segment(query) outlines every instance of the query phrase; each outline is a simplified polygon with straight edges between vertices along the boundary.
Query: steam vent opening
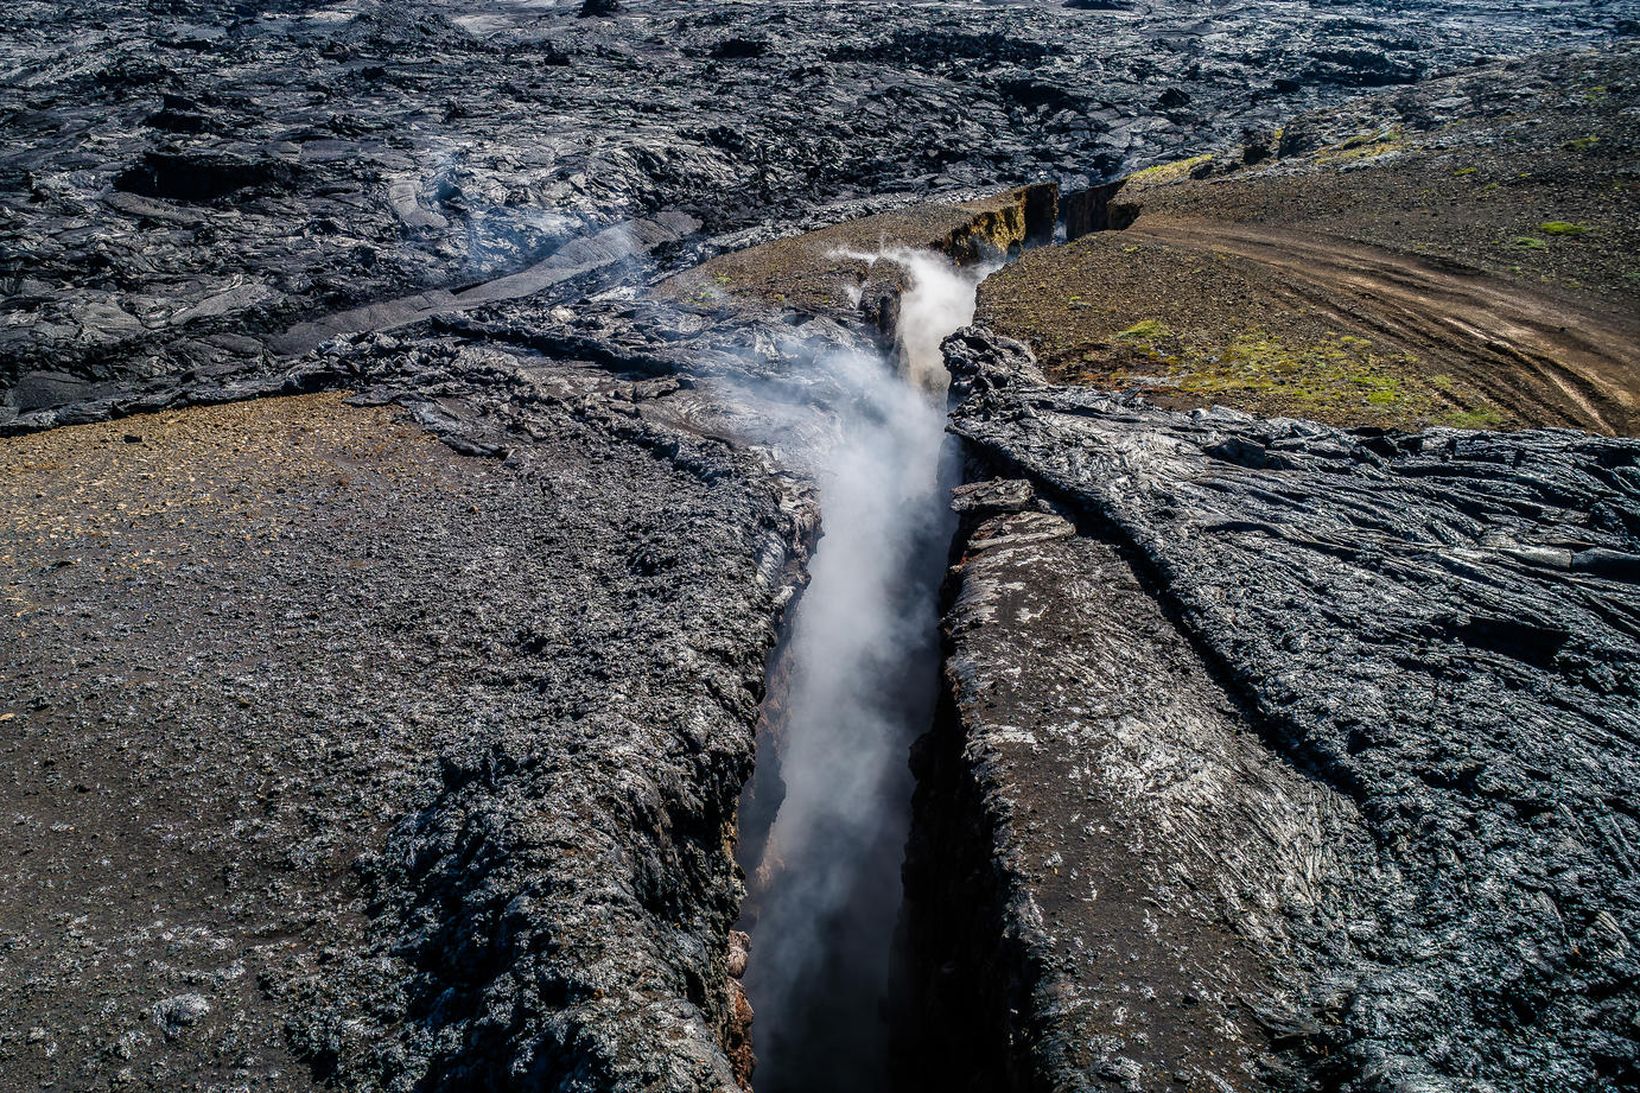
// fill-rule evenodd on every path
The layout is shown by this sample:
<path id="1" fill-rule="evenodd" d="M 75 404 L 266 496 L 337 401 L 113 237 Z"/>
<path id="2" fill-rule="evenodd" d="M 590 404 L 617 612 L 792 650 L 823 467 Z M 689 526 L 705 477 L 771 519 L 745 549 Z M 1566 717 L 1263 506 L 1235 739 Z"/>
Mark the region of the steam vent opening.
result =
<path id="1" fill-rule="evenodd" d="M 889 1000 L 899 955 L 895 937 L 903 900 L 900 872 L 909 829 L 913 778 L 908 765 L 909 749 L 931 724 L 939 686 L 938 593 L 955 525 L 947 500 L 961 473 L 957 442 L 945 433 L 947 376 L 939 346 L 946 336 L 972 321 L 978 284 L 989 268 L 959 269 L 931 252 L 889 251 L 876 259 L 901 265 L 906 286 L 899 303 L 895 353 L 875 362 L 873 378 L 859 389 L 821 478 L 822 536 L 811 564 L 811 579 L 774 661 L 754 775 L 743 796 L 740 857 L 749 888 L 741 924 L 752 940 L 744 987 L 755 1015 L 752 1031 L 756 1093 L 891 1089 L 891 1050 L 900 1021 Z"/>

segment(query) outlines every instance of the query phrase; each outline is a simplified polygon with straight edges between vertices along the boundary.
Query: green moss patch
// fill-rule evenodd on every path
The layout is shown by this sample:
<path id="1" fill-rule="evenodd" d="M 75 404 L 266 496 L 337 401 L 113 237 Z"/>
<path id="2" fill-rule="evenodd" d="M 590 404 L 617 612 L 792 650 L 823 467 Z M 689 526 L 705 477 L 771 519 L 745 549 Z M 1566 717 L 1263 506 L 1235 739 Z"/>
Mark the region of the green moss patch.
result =
<path id="1" fill-rule="evenodd" d="M 1316 154 L 1316 162 L 1325 164 L 1329 163 L 1336 164 L 1372 159 L 1402 150 L 1406 145 L 1405 136 L 1399 128 L 1390 128 L 1357 134 L 1330 148 L 1324 149 Z"/>
<path id="2" fill-rule="evenodd" d="M 1507 423 L 1507 416 L 1495 408 L 1488 406 L 1475 409 L 1455 411 L 1440 419 L 1440 423 L 1455 428 L 1475 430 L 1495 429 Z"/>
<path id="3" fill-rule="evenodd" d="M 1483 397 L 1447 375 L 1428 375 L 1412 354 L 1380 350 L 1370 339 L 1332 330 L 1315 340 L 1256 328 L 1243 330 L 1225 343 L 1211 343 L 1178 335 L 1157 320 L 1145 320 L 1114 336 L 1106 354 L 1089 354 L 1083 366 L 1096 370 L 1102 361 L 1110 371 L 1085 373 L 1083 382 L 1145 390 L 1158 397 L 1238 406 L 1256 413 L 1306 417 L 1343 424 L 1414 428 L 1434 423 L 1471 428 L 1496 427 L 1508 418 Z"/>
<path id="4" fill-rule="evenodd" d="M 1176 365 L 1179 390 L 1192 394 L 1215 395 L 1243 393 L 1273 397 L 1303 412 L 1357 413 L 1367 408 L 1382 410 L 1404 406 L 1412 397 L 1400 374 L 1416 362 L 1411 356 L 1376 353 L 1369 339 L 1334 332 L 1317 342 L 1294 341 L 1257 329 L 1238 335 L 1215 356 L 1187 352 Z"/>
<path id="5" fill-rule="evenodd" d="M 1187 177 L 1198 168 L 1214 160 L 1213 154 L 1205 154 L 1177 161 L 1152 166 L 1133 173 L 1128 181 L 1132 183 L 1157 184 L 1175 181 Z"/>
<path id="6" fill-rule="evenodd" d="M 1141 342 L 1153 342 L 1171 336 L 1171 330 L 1159 320 L 1147 319 L 1139 322 L 1117 333 L 1114 337 L 1124 341 Z"/>

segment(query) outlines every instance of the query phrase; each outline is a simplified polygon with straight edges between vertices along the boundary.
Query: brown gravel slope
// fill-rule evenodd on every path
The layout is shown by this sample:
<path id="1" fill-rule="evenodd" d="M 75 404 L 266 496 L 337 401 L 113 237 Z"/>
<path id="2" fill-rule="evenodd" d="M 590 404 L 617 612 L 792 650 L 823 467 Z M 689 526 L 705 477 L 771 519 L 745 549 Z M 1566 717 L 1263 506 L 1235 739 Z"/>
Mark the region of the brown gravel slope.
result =
<path id="1" fill-rule="evenodd" d="M 1571 426 L 1603 433 L 1633 434 L 1640 430 L 1640 132 L 1636 120 L 1638 51 L 1630 48 L 1604 53 L 1536 58 L 1362 99 L 1254 139 L 1237 157 L 1204 157 L 1139 172 L 1114 200 L 1139 216 L 1133 226 L 1031 253 L 982 287 L 979 320 L 1031 344 L 1054 379 L 1146 393 L 1164 404 L 1186 407 L 1217 403 L 1345 425 L 1506 427 Z"/>
<path id="2" fill-rule="evenodd" d="M 169 1089 L 312 1089 L 313 1073 L 290 1057 L 275 984 L 320 973 L 333 946 L 358 943 L 364 908 L 350 868 L 429 788 L 444 725 L 471 716 L 466 671 L 474 651 L 451 642 L 429 615 L 456 610 L 476 619 L 489 600 L 530 583 L 530 561 L 519 552 L 500 568 L 491 559 L 518 515 L 510 478 L 489 461 L 462 457 L 385 410 L 348 408 L 337 394 L 251 402 L 51 431 L 0 445 L 0 773 L 7 805 L 0 855 L 0 1087 L 86 1090 L 120 1085 Z M 419 595 L 429 585 L 460 594 L 444 606 Z"/>

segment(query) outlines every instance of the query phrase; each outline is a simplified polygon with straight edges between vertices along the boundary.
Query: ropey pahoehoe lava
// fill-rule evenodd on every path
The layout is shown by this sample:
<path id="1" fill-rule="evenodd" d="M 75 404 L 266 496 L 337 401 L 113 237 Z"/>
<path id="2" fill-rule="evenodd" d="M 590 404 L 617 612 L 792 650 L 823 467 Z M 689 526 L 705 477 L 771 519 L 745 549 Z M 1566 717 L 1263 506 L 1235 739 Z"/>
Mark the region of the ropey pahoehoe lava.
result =
<path id="1" fill-rule="evenodd" d="M 940 0 L 930 3 L 105 0 L 13 6 L 0 24 L 0 1088 L 23 1090 L 1062 1091 L 1615 1092 L 1640 1079 L 1640 58 L 1632 0 L 1241 3 Z"/>

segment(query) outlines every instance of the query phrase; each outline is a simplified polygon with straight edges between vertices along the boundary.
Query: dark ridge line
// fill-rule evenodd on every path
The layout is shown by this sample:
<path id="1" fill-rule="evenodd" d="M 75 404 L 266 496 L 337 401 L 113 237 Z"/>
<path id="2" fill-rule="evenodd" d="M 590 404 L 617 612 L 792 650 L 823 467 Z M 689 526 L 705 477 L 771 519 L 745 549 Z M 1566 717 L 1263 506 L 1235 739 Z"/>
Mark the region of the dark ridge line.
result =
<path id="1" fill-rule="evenodd" d="M 1012 477 L 1026 480 L 1070 519 L 1079 536 L 1097 539 L 1113 546 L 1203 664 L 1213 681 L 1222 688 L 1240 716 L 1271 752 L 1302 775 L 1345 795 L 1365 811 L 1367 792 L 1360 782 L 1342 771 L 1294 731 L 1292 719 L 1268 712 L 1256 699 L 1245 674 L 1235 669 L 1192 623 L 1190 610 L 1180 602 L 1167 580 L 1164 566 L 1147 554 L 1118 521 L 1061 486 L 1025 467 L 986 441 L 959 433 L 967 451 L 973 451 L 978 464 L 997 472 L 993 477 Z"/>

